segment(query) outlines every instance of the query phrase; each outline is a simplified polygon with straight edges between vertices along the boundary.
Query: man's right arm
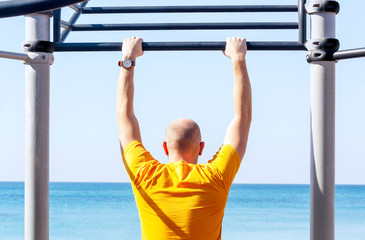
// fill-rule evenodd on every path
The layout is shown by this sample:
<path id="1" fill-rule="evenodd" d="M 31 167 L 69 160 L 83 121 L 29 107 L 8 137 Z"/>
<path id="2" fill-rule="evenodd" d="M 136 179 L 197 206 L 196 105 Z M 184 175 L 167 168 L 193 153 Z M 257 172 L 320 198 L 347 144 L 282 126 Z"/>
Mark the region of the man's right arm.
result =
<path id="1" fill-rule="evenodd" d="M 246 65 L 246 57 L 247 47 L 245 38 L 227 38 L 226 48 L 224 54 L 232 60 L 234 78 L 233 93 L 234 113 L 234 117 L 229 125 L 225 135 L 224 144 L 228 144 L 235 148 L 239 155 L 241 160 L 245 154 L 251 121 L 252 113 L 252 106 L 251 87 Z"/>
<path id="2" fill-rule="evenodd" d="M 116 111 L 119 134 L 120 143 L 121 147 L 121 152 L 127 145 L 127 144 L 134 140 L 141 141 L 141 137 L 139 125 L 138 121 L 134 113 L 134 67 L 127 68 L 121 67 L 120 73 L 117 86 L 117 96 Z M 122 58 L 123 60 L 128 59 L 135 61 L 137 57 L 141 56 L 143 55 L 142 44 L 143 39 L 139 38 L 133 37 L 132 38 L 128 38 L 123 41 L 122 51 L 123 55 Z"/>

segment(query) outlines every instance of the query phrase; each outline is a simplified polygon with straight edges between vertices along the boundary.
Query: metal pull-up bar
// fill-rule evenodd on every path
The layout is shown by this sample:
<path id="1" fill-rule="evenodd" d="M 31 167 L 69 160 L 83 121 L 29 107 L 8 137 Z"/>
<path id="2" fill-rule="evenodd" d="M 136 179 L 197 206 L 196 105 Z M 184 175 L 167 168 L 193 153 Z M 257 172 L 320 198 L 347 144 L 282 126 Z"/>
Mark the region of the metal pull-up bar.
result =
<path id="1" fill-rule="evenodd" d="M 133 13 L 201 13 L 234 12 L 298 12 L 298 5 L 253 5 L 249 6 L 239 5 L 226 5 L 222 6 L 216 5 L 209 5 L 207 6 L 148 6 L 116 7 L 85 7 L 81 8 L 82 14 L 110 14 Z"/>
<path id="2" fill-rule="evenodd" d="M 219 50 L 224 50 L 225 48 L 226 42 L 222 41 L 223 42 L 143 42 L 142 47 L 143 51 L 196 51 Z M 120 51 L 122 46 L 122 42 L 101 42 L 97 43 L 54 43 L 54 50 L 59 52 L 70 51 Z M 295 42 L 247 42 L 247 46 L 248 50 L 283 50 L 287 51 L 294 50 L 306 50 L 305 45 Z"/>
<path id="3" fill-rule="evenodd" d="M 268 29 L 298 29 L 298 23 L 294 22 L 275 22 L 265 23 L 253 22 L 249 23 L 245 22 L 244 23 L 238 22 L 228 22 L 224 23 L 218 22 L 212 22 L 210 23 L 150 23 L 128 24 L 78 24 L 70 25 L 66 23 L 62 24 L 61 22 L 62 27 L 71 28 L 71 31 L 138 31 L 142 30 L 146 31 L 153 30 L 222 30 L 255 29 L 259 29 L 263 30 Z"/>
<path id="4" fill-rule="evenodd" d="M 236 5 L 216 6 L 218 5 L 196 6 L 139 6 L 117 7 L 86 7 L 86 2 L 73 7 L 75 12 L 69 21 L 61 21 L 61 10 L 54 11 L 54 51 L 120 51 L 122 44 L 121 42 L 104 42 L 64 43 L 68 34 L 73 31 L 142 31 L 165 30 L 231 30 L 235 29 L 258 30 L 265 30 L 270 29 L 281 30 L 298 29 L 298 41 L 281 41 L 273 42 L 267 41 L 247 42 L 248 50 L 306 50 L 304 44 L 306 41 L 306 16 L 304 8 L 305 0 L 299 0 L 297 5 L 254 5 L 248 6 Z M 298 22 L 233 22 L 185 23 L 155 23 L 121 24 L 117 23 L 113 24 L 76 24 L 77 18 L 83 14 L 120 14 L 124 13 L 128 14 L 137 13 L 216 13 L 219 12 L 225 13 L 230 12 L 298 12 Z M 192 51 L 217 50 L 224 50 L 225 46 L 225 42 L 214 41 L 210 42 L 143 42 L 143 50 L 148 51 L 183 51 L 188 50 Z M 65 29 L 61 34 L 61 28 Z"/>
<path id="5" fill-rule="evenodd" d="M 129 30 L 201 30 L 213 29 L 215 30 L 234 29 L 298 29 L 298 23 L 281 23 L 274 22 L 270 23 L 162 23 L 150 24 L 146 23 L 136 24 L 92 24 L 72 25 L 64 24 L 64 27 L 71 27 L 73 31 L 103 31 L 118 30 L 122 31 Z M 295 5 L 266 5 L 268 6 L 262 5 L 242 6 L 238 5 L 224 6 L 211 6 L 153 6 L 143 7 L 139 6 L 131 7 L 82 7 L 78 9 L 84 14 L 131 13 L 195 13 L 240 12 L 297 12 L 299 8 Z"/>

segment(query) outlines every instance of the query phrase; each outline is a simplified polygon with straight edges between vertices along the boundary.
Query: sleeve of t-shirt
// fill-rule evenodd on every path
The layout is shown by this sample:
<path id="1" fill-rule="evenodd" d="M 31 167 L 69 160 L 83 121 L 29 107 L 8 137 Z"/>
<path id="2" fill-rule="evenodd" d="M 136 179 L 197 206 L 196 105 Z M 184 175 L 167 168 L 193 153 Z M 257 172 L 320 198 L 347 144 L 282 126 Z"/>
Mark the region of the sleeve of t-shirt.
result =
<path id="1" fill-rule="evenodd" d="M 150 153 L 148 152 L 140 141 L 134 140 L 127 144 L 123 151 L 123 162 L 128 174 L 132 181 L 134 181 L 134 179 L 139 168 L 141 168 L 143 164 L 154 159 Z"/>
<path id="2" fill-rule="evenodd" d="M 224 144 L 219 150 L 213 158 L 213 159 L 209 161 L 209 163 L 215 166 L 223 176 L 223 179 L 226 189 L 229 189 L 233 181 L 235 176 L 239 169 L 241 161 L 238 153 L 232 146 L 228 144 Z"/>

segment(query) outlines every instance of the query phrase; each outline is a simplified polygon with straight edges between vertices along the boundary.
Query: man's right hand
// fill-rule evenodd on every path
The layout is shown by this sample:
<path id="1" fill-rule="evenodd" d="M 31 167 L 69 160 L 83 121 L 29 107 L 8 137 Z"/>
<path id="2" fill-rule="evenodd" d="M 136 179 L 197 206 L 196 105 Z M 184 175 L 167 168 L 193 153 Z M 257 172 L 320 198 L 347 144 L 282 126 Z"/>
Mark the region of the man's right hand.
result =
<path id="1" fill-rule="evenodd" d="M 134 68 L 129 68 L 127 71 L 125 68 L 121 68 L 117 88 L 117 102 L 116 107 L 117 119 L 119 131 L 119 135 L 121 146 L 122 151 L 128 143 L 134 140 L 141 141 L 141 136 L 138 121 L 134 113 L 134 108 L 133 104 L 134 96 Z M 143 40 L 140 38 L 132 37 L 124 40 L 122 48 L 123 54 L 122 60 L 129 59 L 133 61 L 138 57 L 143 55 L 142 44 Z"/>
<path id="2" fill-rule="evenodd" d="M 243 36 L 243 38 L 235 37 L 231 37 L 226 39 L 226 47 L 224 51 L 223 52 L 224 55 L 232 59 L 233 60 L 244 60 L 246 55 L 247 49 L 246 40 Z"/>
<path id="3" fill-rule="evenodd" d="M 136 60 L 136 58 L 143 55 L 142 44 L 143 40 L 144 39 L 135 37 L 132 37 L 124 39 L 122 47 L 123 56 L 123 60 L 127 58 L 132 60 Z"/>

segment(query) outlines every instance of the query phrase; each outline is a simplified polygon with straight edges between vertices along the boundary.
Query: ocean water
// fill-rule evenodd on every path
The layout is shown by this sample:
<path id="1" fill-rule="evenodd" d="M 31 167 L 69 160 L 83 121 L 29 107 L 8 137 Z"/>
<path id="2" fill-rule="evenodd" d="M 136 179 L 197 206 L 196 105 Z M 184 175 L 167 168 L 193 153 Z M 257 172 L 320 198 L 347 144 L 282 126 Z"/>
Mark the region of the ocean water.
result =
<path id="1" fill-rule="evenodd" d="M 140 239 L 140 228 L 137 210 L 130 184 L 126 183 L 50 183 L 50 240 L 95 240 Z M 308 240 L 310 228 L 310 192 L 308 185 L 270 185 L 234 184 L 231 189 L 226 208 L 223 224 L 223 239 L 238 240 L 244 239 L 251 240 L 263 239 L 268 240 Z M 336 240 L 365 240 L 365 185 L 342 185 L 336 187 Z M 0 240 L 15 240 L 24 239 L 24 183 L 0 182 Z"/>

